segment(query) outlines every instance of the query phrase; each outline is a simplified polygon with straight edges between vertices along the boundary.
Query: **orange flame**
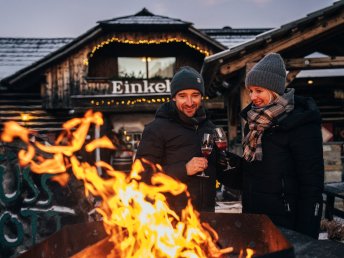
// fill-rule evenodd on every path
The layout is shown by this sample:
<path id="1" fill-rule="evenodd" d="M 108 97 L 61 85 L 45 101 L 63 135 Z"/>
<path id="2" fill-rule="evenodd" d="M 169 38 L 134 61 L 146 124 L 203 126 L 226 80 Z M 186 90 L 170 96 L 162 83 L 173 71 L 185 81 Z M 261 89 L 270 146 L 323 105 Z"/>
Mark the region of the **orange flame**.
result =
<path id="1" fill-rule="evenodd" d="M 161 166 L 154 167 L 156 171 L 151 178 L 151 184 L 141 182 L 141 174 L 145 171 L 142 163 L 149 163 L 145 160 L 137 161 L 133 164 L 130 174 L 114 170 L 111 165 L 103 161 L 98 162 L 94 165 L 79 161 L 74 153 L 82 148 L 91 125 L 103 125 L 102 113 L 88 111 L 83 118 L 77 118 L 67 121 L 63 126 L 64 130 L 57 139 L 55 146 L 46 146 L 37 142 L 33 143 L 29 142 L 30 131 L 13 122 L 6 123 L 0 139 L 5 142 L 11 142 L 14 138 L 18 137 L 27 144 L 27 150 L 19 151 L 19 159 L 22 166 L 29 165 L 32 171 L 38 173 L 48 173 L 56 175 L 53 179 L 63 185 L 69 181 L 68 167 L 72 170 L 76 178 L 83 181 L 85 186 L 85 194 L 101 197 L 102 201 L 97 210 L 102 216 L 105 229 L 114 245 L 112 252 L 108 257 L 219 257 L 223 254 L 232 252 L 233 248 L 219 249 L 216 244 L 218 237 L 217 233 L 208 224 L 200 222 L 199 214 L 193 207 L 190 198 L 180 217 L 169 207 L 164 194 L 168 192 L 174 195 L 184 193 L 188 194 L 186 185 L 161 172 Z M 102 137 L 86 145 L 85 150 L 91 152 L 97 148 L 103 148 L 116 149 L 108 138 Z M 36 149 L 53 157 L 50 158 L 36 157 Z M 106 178 L 101 177 L 98 173 L 97 167 L 107 174 Z"/>

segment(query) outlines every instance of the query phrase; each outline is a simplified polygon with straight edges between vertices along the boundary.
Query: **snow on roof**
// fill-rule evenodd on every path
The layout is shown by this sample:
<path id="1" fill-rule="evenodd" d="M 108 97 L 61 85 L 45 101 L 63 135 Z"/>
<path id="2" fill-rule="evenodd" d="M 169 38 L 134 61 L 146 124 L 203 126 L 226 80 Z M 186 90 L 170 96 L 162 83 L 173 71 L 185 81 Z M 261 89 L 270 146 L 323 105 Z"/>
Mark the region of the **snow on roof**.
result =
<path id="1" fill-rule="evenodd" d="M 16 72 L 30 65 L 67 44 L 73 40 L 73 38 L 0 38 L 0 80 L 15 73 Z M 256 36 L 257 32 L 254 30 L 248 33 L 249 29 L 232 29 L 229 31 L 225 28 L 223 29 L 201 29 L 201 31 L 220 43 L 229 48 L 248 40 Z"/>
<path id="2" fill-rule="evenodd" d="M 0 38 L 0 80 L 5 77 L 6 77 L 35 62 L 44 57 L 68 43 L 73 40 L 71 38 Z"/>
<path id="3" fill-rule="evenodd" d="M 113 19 L 100 21 L 97 23 L 111 25 L 119 24 L 123 25 L 124 24 L 140 24 L 145 25 L 143 24 L 156 25 L 188 25 L 192 24 L 190 22 L 186 22 L 179 19 L 172 18 L 164 16 L 155 15 L 149 11 L 145 8 L 142 9 L 142 10 L 134 15 L 127 16 L 115 18 Z"/>
<path id="4" fill-rule="evenodd" d="M 247 28 L 233 29 L 230 27 L 225 27 L 221 29 L 198 29 L 220 43 L 230 49 L 231 48 L 238 45 L 255 38 L 257 35 L 269 30 L 271 29 L 263 28 L 253 28 L 255 29 Z"/>

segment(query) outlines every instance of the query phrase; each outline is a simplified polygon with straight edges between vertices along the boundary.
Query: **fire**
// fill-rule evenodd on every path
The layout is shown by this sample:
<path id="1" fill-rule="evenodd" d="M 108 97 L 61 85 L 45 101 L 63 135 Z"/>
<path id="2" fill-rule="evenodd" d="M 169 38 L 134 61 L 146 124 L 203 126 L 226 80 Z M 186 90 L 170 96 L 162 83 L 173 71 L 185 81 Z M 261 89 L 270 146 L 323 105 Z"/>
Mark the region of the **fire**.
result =
<path id="1" fill-rule="evenodd" d="M 97 162 L 93 165 L 78 160 L 75 153 L 83 148 L 90 153 L 97 148 L 117 149 L 106 136 L 99 139 L 95 139 L 84 147 L 86 137 L 91 125 L 98 126 L 103 124 L 102 113 L 88 111 L 83 118 L 77 118 L 67 121 L 63 126 L 64 130 L 57 139 L 54 146 L 46 146 L 38 142 L 31 143 L 29 139 L 33 132 L 13 122 L 6 123 L 0 139 L 5 142 L 11 142 L 15 138 L 19 138 L 28 145 L 26 150 L 21 150 L 18 154 L 21 166 L 29 165 L 32 171 L 36 173 L 50 173 L 56 175 L 52 178 L 64 186 L 69 180 L 68 170 L 72 171 L 76 178 L 84 182 L 86 196 L 91 195 L 100 197 L 102 201 L 97 210 L 102 216 L 105 229 L 114 247 L 108 257 L 219 257 L 223 254 L 232 252 L 234 248 L 219 249 L 216 244 L 218 237 L 217 233 L 207 224 L 200 221 L 199 214 L 193 207 L 190 200 L 180 215 L 169 208 L 164 193 L 168 192 L 174 195 L 184 193 L 188 194 L 186 185 L 164 174 L 159 165 L 153 166 L 145 160 L 135 162 L 130 173 L 126 173 L 114 170 L 111 165 L 103 161 Z M 141 175 L 144 171 L 143 163 L 151 166 L 154 171 L 150 184 L 141 181 Z M 46 159 L 39 153 L 45 153 L 51 157 Z M 100 168 L 105 175 L 100 176 L 98 172 Z M 253 255 L 248 253 L 247 257 Z"/>

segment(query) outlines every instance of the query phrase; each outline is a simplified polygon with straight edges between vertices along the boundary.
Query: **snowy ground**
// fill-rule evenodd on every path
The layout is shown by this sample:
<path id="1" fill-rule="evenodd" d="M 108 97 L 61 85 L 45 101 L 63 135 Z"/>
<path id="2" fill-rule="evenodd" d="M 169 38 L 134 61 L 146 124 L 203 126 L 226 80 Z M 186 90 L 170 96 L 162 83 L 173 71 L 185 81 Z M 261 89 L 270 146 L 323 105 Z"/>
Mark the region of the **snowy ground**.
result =
<path id="1" fill-rule="evenodd" d="M 241 201 L 219 201 L 217 202 L 216 203 L 215 212 L 220 213 L 242 213 L 242 206 Z M 328 233 L 326 232 L 321 232 L 319 235 L 319 240 L 327 240 L 328 238 Z M 334 217 L 334 221 L 335 221 L 339 223 L 344 226 L 344 218 Z M 343 240 L 339 241 L 344 243 L 344 237 L 343 235 Z"/>
<path id="2" fill-rule="evenodd" d="M 215 211 L 215 212 L 220 213 L 242 213 L 242 205 L 240 201 L 233 201 L 229 202 L 216 202 Z"/>

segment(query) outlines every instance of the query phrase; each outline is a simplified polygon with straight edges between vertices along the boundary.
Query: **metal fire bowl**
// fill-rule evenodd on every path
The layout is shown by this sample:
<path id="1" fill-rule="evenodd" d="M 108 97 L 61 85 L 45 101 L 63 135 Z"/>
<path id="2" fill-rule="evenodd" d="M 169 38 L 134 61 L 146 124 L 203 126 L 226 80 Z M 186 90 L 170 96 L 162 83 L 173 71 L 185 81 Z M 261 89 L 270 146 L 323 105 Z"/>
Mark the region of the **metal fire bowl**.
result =
<path id="1" fill-rule="evenodd" d="M 223 248 L 230 246 L 234 248 L 234 252 L 223 257 L 238 257 L 240 250 L 244 250 L 248 248 L 254 249 L 255 253 L 254 257 L 264 257 L 268 258 L 281 257 L 295 257 L 294 250 L 292 246 L 275 226 L 268 217 L 264 215 L 219 213 L 201 212 L 201 220 L 210 224 L 219 235 L 218 245 Z M 112 250 L 112 244 L 107 241 L 107 237 L 101 222 L 94 222 L 90 223 L 65 226 L 59 231 L 18 257 L 19 258 L 65 258 L 63 257 L 84 258 L 105 258 Z"/>
<path id="2" fill-rule="evenodd" d="M 242 250 L 249 248 L 253 249 L 255 253 L 254 257 L 264 257 L 268 258 L 281 257 L 295 257 L 294 252 L 294 248 L 271 221 L 267 216 L 254 214 L 233 214 L 221 213 L 201 212 L 201 221 L 208 222 L 215 230 L 219 236 L 218 244 L 222 248 L 230 246 L 234 248 L 234 252 L 225 257 L 238 257 L 238 253 Z"/>

